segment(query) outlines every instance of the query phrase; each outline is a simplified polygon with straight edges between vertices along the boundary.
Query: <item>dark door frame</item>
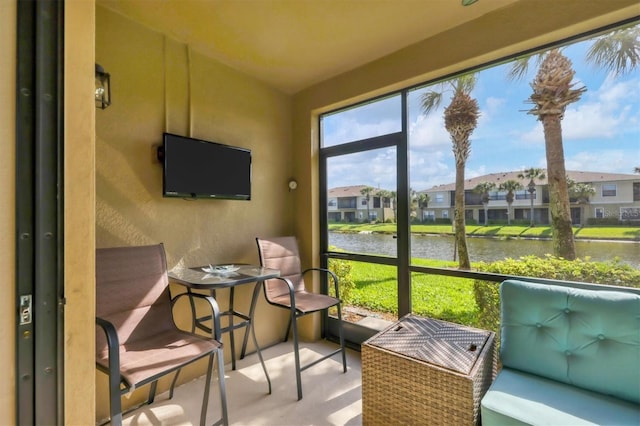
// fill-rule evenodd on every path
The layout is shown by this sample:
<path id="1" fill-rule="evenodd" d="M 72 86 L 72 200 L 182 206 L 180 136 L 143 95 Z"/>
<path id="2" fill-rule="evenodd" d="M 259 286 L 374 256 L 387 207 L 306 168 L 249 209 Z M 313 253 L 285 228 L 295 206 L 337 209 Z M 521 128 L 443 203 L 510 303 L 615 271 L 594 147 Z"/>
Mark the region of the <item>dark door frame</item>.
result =
<path id="1" fill-rule="evenodd" d="M 17 0 L 16 140 L 16 301 L 16 423 L 21 425 L 36 424 L 63 424 L 63 310 L 64 304 L 63 281 L 63 54 L 63 30 L 64 2 L 60 0 Z"/>
<path id="2" fill-rule="evenodd" d="M 410 220 L 409 216 L 410 206 L 407 113 L 408 90 L 401 90 L 394 93 L 400 96 L 401 102 L 400 118 L 402 127 L 400 131 L 393 133 L 320 149 L 319 159 L 320 217 L 320 237 L 321 265 L 326 268 L 331 257 L 349 261 L 357 261 L 388 265 L 396 268 L 398 300 L 398 317 L 411 312 L 410 246 Z M 329 251 L 328 238 L 327 160 L 332 157 L 387 147 L 396 147 L 396 170 L 397 200 L 396 237 L 397 252 L 396 257 L 343 253 L 333 253 Z M 354 323 L 344 322 L 345 337 L 349 346 L 358 349 L 361 343 L 378 331 Z M 337 319 L 329 316 L 327 311 L 323 315 L 323 337 L 336 340 L 338 333 Z M 321 284 L 322 291 L 327 291 L 326 278 Z M 318 127 L 322 129 L 321 122 Z"/>

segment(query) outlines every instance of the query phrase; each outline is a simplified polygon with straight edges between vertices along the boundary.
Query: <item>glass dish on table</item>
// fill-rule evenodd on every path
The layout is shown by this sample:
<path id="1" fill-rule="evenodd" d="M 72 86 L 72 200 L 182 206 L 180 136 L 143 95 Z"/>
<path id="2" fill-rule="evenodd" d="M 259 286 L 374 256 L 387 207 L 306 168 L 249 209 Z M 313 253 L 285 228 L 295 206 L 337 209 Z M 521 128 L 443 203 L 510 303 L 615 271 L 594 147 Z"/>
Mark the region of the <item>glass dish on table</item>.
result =
<path id="1" fill-rule="evenodd" d="M 230 264 L 232 265 L 213 265 L 209 264 L 209 265 L 201 268 L 203 272 L 210 274 L 229 274 L 238 271 L 241 267 Z"/>

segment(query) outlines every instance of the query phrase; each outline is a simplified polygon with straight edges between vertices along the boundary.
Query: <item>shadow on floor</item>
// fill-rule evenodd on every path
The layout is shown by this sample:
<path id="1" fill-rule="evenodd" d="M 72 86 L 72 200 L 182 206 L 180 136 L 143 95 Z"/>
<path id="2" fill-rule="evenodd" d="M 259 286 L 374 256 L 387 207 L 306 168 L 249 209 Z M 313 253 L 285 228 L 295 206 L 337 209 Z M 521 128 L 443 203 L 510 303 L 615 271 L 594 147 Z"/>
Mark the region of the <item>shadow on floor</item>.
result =
<path id="1" fill-rule="evenodd" d="M 262 350 L 272 383 L 273 391 L 269 396 L 266 380 L 256 353 L 237 362 L 237 370 L 233 371 L 230 364 L 225 366 L 229 424 L 253 426 L 344 425 L 357 426 L 362 424 L 361 381 L 361 370 L 360 353 L 348 350 L 347 354 L 348 372 L 343 374 L 339 355 L 316 365 L 302 372 L 303 390 L 303 400 L 297 401 L 292 344 L 287 342 Z M 159 394 L 153 405 L 143 407 L 127 415 L 122 424 L 126 426 L 143 425 L 199 425 L 199 420 L 204 377 L 177 387 L 173 399 L 168 401 L 168 393 Z M 301 343 L 301 362 L 306 363 L 321 354 L 328 353 L 337 346 L 329 342 Z M 219 417 L 220 409 L 217 387 L 212 383 L 207 422 L 211 424 Z"/>

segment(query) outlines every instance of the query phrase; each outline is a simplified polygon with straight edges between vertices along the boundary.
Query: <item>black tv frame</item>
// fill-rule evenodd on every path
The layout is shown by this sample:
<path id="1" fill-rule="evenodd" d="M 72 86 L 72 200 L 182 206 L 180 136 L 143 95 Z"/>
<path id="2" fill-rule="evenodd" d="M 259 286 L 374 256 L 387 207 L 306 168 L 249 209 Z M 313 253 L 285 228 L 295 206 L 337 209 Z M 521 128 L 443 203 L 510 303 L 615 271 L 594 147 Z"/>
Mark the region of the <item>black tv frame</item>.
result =
<path id="1" fill-rule="evenodd" d="M 157 157 L 163 168 L 162 187 L 163 198 L 206 199 L 242 200 L 251 201 L 252 179 L 252 150 L 208 140 L 164 132 L 162 145 L 157 148 Z M 235 156 L 234 162 L 228 162 L 216 163 L 215 165 L 223 170 L 211 170 L 200 156 L 191 158 L 196 168 L 189 168 L 184 164 L 180 165 L 184 171 L 196 172 L 207 170 L 207 177 L 214 179 L 216 186 L 211 186 L 206 190 L 184 191 L 186 190 L 174 191 L 167 187 L 168 180 L 174 178 L 167 175 L 167 165 L 172 161 L 171 154 L 166 147 L 168 138 L 172 138 L 192 144 L 192 148 L 195 146 L 204 147 L 211 153 L 225 154 L 228 161 Z M 233 192 L 226 189 L 233 187 L 229 180 L 233 176 L 222 176 L 221 172 L 230 175 L 236 172 L 236 177 L 241 177 L 245 186 L 248 179 L 248 186 L 242 191 Z M 248 154 L 248 164 L 244 161 L 239 161 L 236 154 L 242 153 L 245 161 Z M 205 144 L 203 145 L 193 145 L 194 144 Z"/>

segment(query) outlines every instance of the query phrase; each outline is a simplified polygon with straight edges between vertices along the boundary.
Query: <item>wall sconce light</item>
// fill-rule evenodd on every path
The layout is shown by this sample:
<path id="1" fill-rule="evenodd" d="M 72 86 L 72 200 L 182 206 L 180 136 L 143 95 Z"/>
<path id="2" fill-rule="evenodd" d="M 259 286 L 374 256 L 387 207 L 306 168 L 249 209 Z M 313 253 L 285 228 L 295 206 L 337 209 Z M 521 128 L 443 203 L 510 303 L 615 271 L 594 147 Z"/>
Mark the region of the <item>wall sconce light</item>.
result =
<path id="1" fill-rule="evenodd" d="M 104 109 L 111 104 L 110 76 L 110 74 L 104 71 L 104 69 L 100 64 L 95 64 L 95 100 L 97 108 Z"/>
<path id="2" fill-rule="evenodd" d="M 294 190 L 296 189 L 298 185 L 296 180 L 292 179 L 290 179 L 288 184 L 289 190 L 290 191 Z"/>

